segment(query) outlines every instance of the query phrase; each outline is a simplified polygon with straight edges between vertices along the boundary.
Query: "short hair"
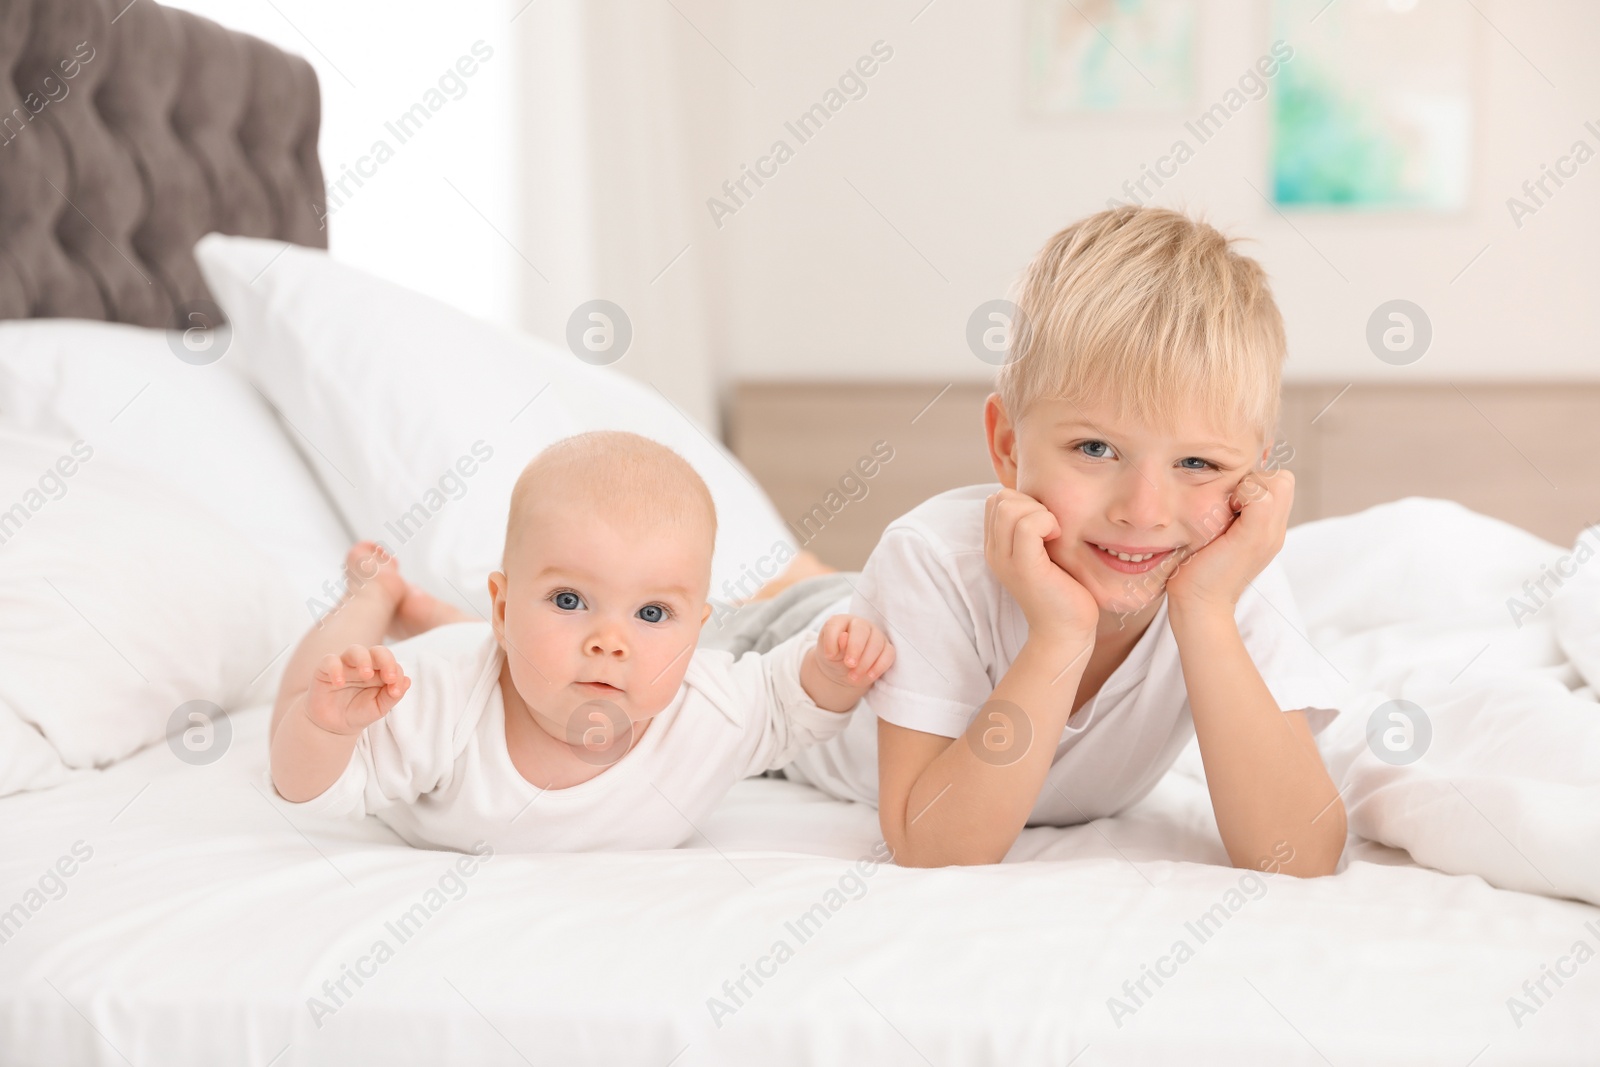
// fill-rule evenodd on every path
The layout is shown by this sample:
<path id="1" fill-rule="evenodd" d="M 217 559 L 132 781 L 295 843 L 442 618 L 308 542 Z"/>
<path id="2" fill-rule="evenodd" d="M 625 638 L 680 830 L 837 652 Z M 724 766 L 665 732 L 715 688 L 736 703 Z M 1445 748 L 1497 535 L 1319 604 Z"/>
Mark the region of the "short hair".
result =
<path id="1" fill-rule="evenodd" d="M 1044 398 L 1111 402 L 1120 418 L 1131 416 L 1150 425 L 1171 425 L 1181 412 L 1200 411 L 1227 424 L 1245 423 L 1267 440 L 1276 428 L 1286 341 L 1282 319 L 1260 264 L 1233 249 L 1231 240 L 1210 225 L 1165 208 L 1121 206 L 1086 217 L 1053 235 L 1025 270 L 1017 303 L 1020 321 L 1012 329 L 1012 350 L 998 375 L 996 389 L 1012 422 L 1020 421 L 1032 402 Z"/>
<path id="2" fill-rule="evenodd" d="M 560 439 L 539 452 L 521 472 L 512 490 L 502 568 L 528 510 L 545 499 L 544 494 L 556 489 L 569 500 L 598 506 L 621 518 L 655 524 L 706 521 L 708 534 L 707 555 L 709 559 L 714 544 L 717 524 L 715 505 L 708 487 L 693 467 L 674 450 L 638 434 L 624 431 L 592 431 Z"/>

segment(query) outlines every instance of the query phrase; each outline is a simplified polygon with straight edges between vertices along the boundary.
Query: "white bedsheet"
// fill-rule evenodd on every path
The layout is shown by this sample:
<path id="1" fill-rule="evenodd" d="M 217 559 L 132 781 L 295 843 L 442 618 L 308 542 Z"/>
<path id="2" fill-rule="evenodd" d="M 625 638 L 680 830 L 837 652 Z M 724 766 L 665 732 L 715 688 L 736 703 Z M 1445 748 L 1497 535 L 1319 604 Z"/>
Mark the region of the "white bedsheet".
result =
<path id="1" fill-rule="evenodd" d="M 684 850 L 612 855 L 498 855 L 487 861 L 403 944 L 385 927 L 436 888 L 456 856 L 408 849 L 379 824 L 295 827 L 261 792 L 266 708 L 239 715 L 232 749 L 216 765 L 188 767 L 162 746 L 56 790 L 0 801 L 8 846 L 0 860 L 0 905 L 9 907 L 79 840 L 94 853 L 0 948 L 0 1064 L 56 1065 L 643 1064 L 1119 1064 L 1146 1063 L 1403 1064 L 1592 1063 L 1600 963 L 1585 964 L 1518 1026 L 1506 1002 L 1583 940 L 1600 947 L 1600 910 L 1418 868 L 1393 849 L 1357 843 L 1342 875 L 1308 882 L 1279 876 L 1257 884 L 1224 863 L 1203 785 L 1182 767 L 1132 812 L 1084 827 L 1026 830 L 1013 855 L 1038 862 L 928 872 L 879 866 L 855 888 L 850 859 L 870 855 L 878 839 L 874 812 L 784 781 L 747 780 Z M 307 1002 L 383 939 L 395 950 L 333 1014 L 317 1022 Z M 717 1027 L 707 1001 L 756 964 L 774 974 Z M 1172 973 L 1138 1005 L 1122 989 L 1148 966 Z M 803 941 L 786 926 L 820 902 L 826 912 Z M 794 951 L 779 967 L 760 962 L 782 938 Z M 1221 906 L 1205 942 L 1187 926 Z M 1194 957 L 1161 962 L 1181 939 Z M 1109 997 L 1137 1010 L 1114 1019 Z"/>
<path id="2" fill-rule="evenodd" d="M 232 748 L 213 766 L 187 766 L 162 745 L 50 791 L 0 800 L 0 1065 L 198 1065 L 499 1064 L 1082 1064 L 1593 1064 L 1600 994 L 1600 908 L 1553 894 L 1594 886 L 1592 735 L 1596 705 L 1556 646 L 1550 611 L 1514 629 L 1494 595 L 1555 547 L 1439 505 L 1408 503 L 1294 531 L 1286 557 L 1312 640 L 1362 694 L 1416 699 L 1436 726 L 1430 755 L 1403 769 L 1370 759 L 1356 714 L 1323 739 L 1358 831 L 1408 847 L 1458 875 L 1418 867 L 1404 851 L 1355 840 L 1337 877 L 1305 881 L 1228 869 L 1192 747 L 1152 795 L 1124 815 L 1071 829 L 1027 829 L 1002 866 L 930 871 L 854 867 L 879 844 L 875 812 L 781 780 L 744 781 L 683 850 L 610 855 L 494 856 L 427 907 L 457 856 L 406 848 L 381 824 L 297 826 L 264 792 L 266 708 L 237 714 Z M 73 847 L 93 852 L 52 896 L 27 896 Z M 369 976 L 336 1006 L 322 988 L 367 956 Z M 420 902 L 427 918 L 403 944 L 388 925 Z M 769 974 L 737 1001 L 727 989 L 749 966 Z M 821 906 L 805 938 L 789 925 Z M 393 957 L 370 965 L 380 939 Z"/>

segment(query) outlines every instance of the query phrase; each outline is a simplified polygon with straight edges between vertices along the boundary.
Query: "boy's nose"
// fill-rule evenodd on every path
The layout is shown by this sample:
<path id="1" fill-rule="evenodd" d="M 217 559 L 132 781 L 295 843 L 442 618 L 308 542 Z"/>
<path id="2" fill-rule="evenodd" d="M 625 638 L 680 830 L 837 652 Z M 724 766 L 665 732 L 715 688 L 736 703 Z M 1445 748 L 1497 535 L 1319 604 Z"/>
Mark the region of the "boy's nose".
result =
<path id="1" fill-rule="evenodd" d="M 1139 530 L 1151 530 L 1164 529 L 1168 524 L 1168 508 L 1160 481 L 1150 473 L 1130 465 L 1126 474 L 1120 481 L 1116 495 L 1107 510 L 1107 517 L 1112 521 Z"/>

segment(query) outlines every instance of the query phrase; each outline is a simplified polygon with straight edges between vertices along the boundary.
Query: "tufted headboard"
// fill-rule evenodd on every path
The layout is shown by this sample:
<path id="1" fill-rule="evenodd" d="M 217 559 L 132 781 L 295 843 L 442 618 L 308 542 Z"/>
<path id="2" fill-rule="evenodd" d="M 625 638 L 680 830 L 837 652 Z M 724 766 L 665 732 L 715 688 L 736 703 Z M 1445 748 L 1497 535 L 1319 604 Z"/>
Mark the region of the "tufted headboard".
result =
<path id="1" fill-rule="evenodd" d="M 192 253 L 195 241 L 209 231 L 274 238 L 326 248 L 324 184 L 316 150 L 321 96 L 310 64 L 257 39 L 148 0 L 0 0 L 0 319 L 42 317 L 99 319 L 156 327 L 189 326 L 187 312 L 197 304 L 215 309 Z"/>

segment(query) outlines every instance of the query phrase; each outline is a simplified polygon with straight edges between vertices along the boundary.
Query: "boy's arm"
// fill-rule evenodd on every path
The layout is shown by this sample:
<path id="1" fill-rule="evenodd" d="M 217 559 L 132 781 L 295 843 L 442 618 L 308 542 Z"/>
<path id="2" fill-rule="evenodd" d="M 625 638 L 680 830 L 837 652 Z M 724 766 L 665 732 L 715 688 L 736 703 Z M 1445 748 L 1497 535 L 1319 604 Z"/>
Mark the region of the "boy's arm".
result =
<path id="1" fill-rule="evenodd" d="M 1042 790 L 1093 647 L 1100 610 L 1092 595 L 1049 557 L 1045 543 L 1061 534 L 1057 520 L 1040 502 L 1016 490 L 1002 489 L 987 500 L 985 515 L 985 562 L 1020 605 L 1028 624 L 1028 637 L 1017 657 L 960 737 L 953 740 L 879 720 L 879 815 L 884 838 L 901 866 L 998 863 L 1014 844 Z"/>
<path id="2" fill-rule="evenodd" d="M 953 739 L 878 721 L 880 827 L 898 865 L 919 867 L 1000 862 L 1020 834 L 1043 788 L 1087 662 L 1093 636 L 1061 639 L 1032 632 L 1018 656 L 962 737 Z"/>
<path id="3" fill-rule="evenodd" d="M 1334 872 L 1347 839 L 1344 807 L 1323 763 L 1303 713 L 1281 710 L 1268 690 L 1241 637 L 1232 612 L 1175 602 L 1169 603 L 1169 620 L 1175 635 L 1216 821 L 1231 862 L 1237 867 L 1259 869 L 1268 864 L 1300 877 Z"/>
<path id="4" fill-rule="evenodd" d="M 1219 832 L 1233 865 L 1257 870 L 1267 863 L 1302 877 L 1334 872 L 1347 838 L 1344 807 L 1321 759 L 1302 712 L 1279 709 L 1239 633 L 1234 611 L 1241 593 L 1282 548 L 1295 485 L 1292 472 L 1281 470 L 1249 473 L 1232 492 L 1237 516 L 1216 538 L 1181 561 L 1166 584 L 1169 623 L 1174 633 Z M 1292 850 L 1288 861 L 1281 858 L 1284 847 Z"/>

